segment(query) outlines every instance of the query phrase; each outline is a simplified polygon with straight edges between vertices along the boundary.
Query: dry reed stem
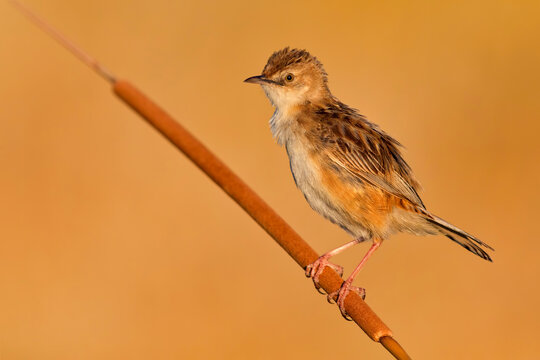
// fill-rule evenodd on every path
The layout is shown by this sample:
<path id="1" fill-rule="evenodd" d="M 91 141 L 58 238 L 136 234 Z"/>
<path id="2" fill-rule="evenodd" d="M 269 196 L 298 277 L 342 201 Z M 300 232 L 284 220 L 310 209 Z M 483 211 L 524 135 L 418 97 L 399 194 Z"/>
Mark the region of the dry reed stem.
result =
<path id="1" fill-rule="evenodd" d="M 126 81 L 119 80 L 113 83 L 113 89 L 116 95 L 137 112 L 191 160 L 235 201 L 290 255 L 303 269 L 318 258 L 318 254 L 261 198 L 245 183 L 207 148 L 169 115 L 146 96 Z M 391 331 L 357 293 L 351 292 L 345 300 L 345 309 L 350 316 L 372 340 L 380 342 L 396 359 L 411 359 L 393 337 Z M 335 292 L 341 287 L 343 280 L 332 268 L 326 267 L 320 278 L 321 287 L 328 293 Z"/>
<path id="2" fill-rule="evenodd" d="M 29 9 L 16 0 L 9 0 L 15 7 L 25 15 L 36 25 L 48 34 L 83 62 L 89 66 L 99 75 L 113 85 L 113 89 L 116 95 L 137 112 L 189 158 L 235 201 L 305 270 L 306 266 L 318 258 L 318 254 L 263 200 L 246 184 L 197 139 L 163 110 L 142 93 L 126 81 L 116 80 L 115 76 L 94 59 Z M 391 331 L 361 298 L 354 292 L 350 292 L 345 301 L 345 308 L 348 314 L 372 340 L 380 342 L 397 360 L 406 360 L 410 358 L 405 351 L 393 337 Z M 336 292 L 341 286 L 344 281 L 332 268 L 326 267 L 320 277 L 320 285 L 328 293 Z"/>

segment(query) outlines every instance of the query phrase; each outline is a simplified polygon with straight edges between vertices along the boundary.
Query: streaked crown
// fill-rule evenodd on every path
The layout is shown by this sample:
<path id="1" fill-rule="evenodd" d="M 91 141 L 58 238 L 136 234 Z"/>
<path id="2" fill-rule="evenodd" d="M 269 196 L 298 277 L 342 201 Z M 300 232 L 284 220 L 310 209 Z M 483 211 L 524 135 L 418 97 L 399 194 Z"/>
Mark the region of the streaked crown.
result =
<path id="1" fill-rule="evenodd" d="M 304 68 L 308 67 L 320 75 L 320 77 L 325 85 L 327 82 L 327 74 L 321 62 L 315 57 L 305 50 L 301 49 L 291 49 L 288 47 L 275 52 L 269 57 L 268 61 L 263 70 L 262 73 L 266 78 L 271 78 L 276 74 L 295 68 Z"/>

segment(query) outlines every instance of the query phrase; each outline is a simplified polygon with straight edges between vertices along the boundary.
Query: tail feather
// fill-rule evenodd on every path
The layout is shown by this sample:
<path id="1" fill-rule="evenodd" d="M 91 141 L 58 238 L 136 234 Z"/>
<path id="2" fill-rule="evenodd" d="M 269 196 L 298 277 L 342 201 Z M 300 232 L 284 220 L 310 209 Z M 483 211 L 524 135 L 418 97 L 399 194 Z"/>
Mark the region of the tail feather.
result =
<path id="1" fill-rule="evenodd" d="M 443 234 L 469 251 L 488 261 L 492 262 L 492 260 L 488 253 L 482 248 L 485 248 L 494 251 L 492 247 L 476 238 L 473 236 L 425 210 L 421 211 L 421 212 L 429 223 L 436 225 L 438 230 Z"/>
<path id="2" fill-rule="evenodd" d="M 452 235 L 448 234 L 445 234 L 448 238 L 457 243 L 469 251 L 488 261 L 492 262 L 493 261 L 487 252 L 481 248 L 481 247 L 467 239 L 461 238 L 457 238 Z"/>

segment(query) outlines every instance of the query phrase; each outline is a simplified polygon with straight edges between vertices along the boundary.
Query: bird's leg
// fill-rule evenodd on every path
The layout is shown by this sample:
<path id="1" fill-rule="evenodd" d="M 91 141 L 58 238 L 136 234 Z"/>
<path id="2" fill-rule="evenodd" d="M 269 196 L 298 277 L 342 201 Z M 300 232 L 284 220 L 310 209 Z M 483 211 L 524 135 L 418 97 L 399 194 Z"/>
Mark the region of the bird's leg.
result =
<path id="1" fill-rule="evenodd" d="M 360 238 L 349 242 L 339 247 L 324 254 L 311 264 L 306 267 L 306 276 L 312 278 L 316 289 L 320 292 L 319 276 L 321 275 L 327 265 L 328 266 L 333 269 L 341 276 L 343 275 L 343 267 L 338 265 L 333 264 L 328 261 L 331 257 L 336 255 L 349 248 L 363 241 L 364 239 Z"/>
<path id="2" fill-rule="evenodd" d="M 339 308 L 344 318 L 348 320 L 352 320 L 345 311 L 345 307 L 344 303 L 346 298 L 350 291 L 354 291 L 358 293 L 364 300 L 365 298 L 365 289 L 353 286 L 352 285 L 353 281 L 357 274 L 358 274 L 369 258 L 381 244 L 383 240 L 374 240 L 372 245 L 361 261 L 341 286 L 339 290 L 330 294 L 328 294 L 327 298 L 330 303 L 337 295 L 336 301 Z"/>

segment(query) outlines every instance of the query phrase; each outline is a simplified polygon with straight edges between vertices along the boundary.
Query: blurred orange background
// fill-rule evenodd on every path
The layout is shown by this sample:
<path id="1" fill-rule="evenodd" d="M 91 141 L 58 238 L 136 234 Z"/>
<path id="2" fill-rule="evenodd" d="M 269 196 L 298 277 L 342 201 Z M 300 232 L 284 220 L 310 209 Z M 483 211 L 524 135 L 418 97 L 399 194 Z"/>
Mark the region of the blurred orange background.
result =
<path id="1" fill-rule="evenodd" d="M 262 90 L 241 80 L 260 73 L 270 53 L 287 45 L 308 49 L 325 64 L 333 93 L 405 144 L 406 157 L 424 186 L 423 199 L 430 210 L 479 237 L 497 249 L 491 265 L 442 237 L 394 236 L 370 261 L 356 282 L 367 288 L 367 302 L 393 330 L 396 338 L 415 359 L 531 359 L 539 356 L 535 342 L 540 333 L 539 242 L 536 226 L 539 220 L 540 148 L 540 2 L 488 1 L 457 2 L 410 1 L 290 2 L 286 1 L 170 2 L 27 0 L 27 4 L 119 75 L 144 90 L 211 148 L 274 207 L 320 254 L 350 240 L 347 234 L 314 213 L 295 188 L 284 151 L 276 145 L 266 124 L 273 111 Z M 2 1 L 0 9 L 0 347 L 1 359 L 242 359 L 343 358 L 388 359 L 390 355 L 349 322 L 315 290 L 300 268 L 234 203 L 164 139 L 112 95 L 108 85 Z M 334 259 L 350 271 L 368 248 L 365 244 Z"/>

